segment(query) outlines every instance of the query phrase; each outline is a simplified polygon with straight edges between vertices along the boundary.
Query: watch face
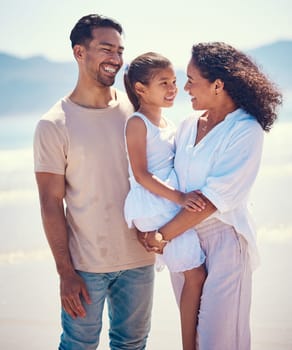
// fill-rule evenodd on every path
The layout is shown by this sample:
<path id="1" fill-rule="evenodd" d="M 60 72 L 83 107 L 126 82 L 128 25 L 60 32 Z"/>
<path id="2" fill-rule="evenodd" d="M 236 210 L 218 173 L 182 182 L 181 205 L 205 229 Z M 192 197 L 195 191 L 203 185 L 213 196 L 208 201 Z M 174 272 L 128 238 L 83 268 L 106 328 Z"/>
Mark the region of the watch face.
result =
<path id="1" fill-rule="evenodd" d="M 157 241 L 162 242 L 166 242 L 167 244 L 168 241 L 164 239 L 163 234 L 161 232 L 157 231 L 156 232 L 156 236 L 155 237 Z"/>

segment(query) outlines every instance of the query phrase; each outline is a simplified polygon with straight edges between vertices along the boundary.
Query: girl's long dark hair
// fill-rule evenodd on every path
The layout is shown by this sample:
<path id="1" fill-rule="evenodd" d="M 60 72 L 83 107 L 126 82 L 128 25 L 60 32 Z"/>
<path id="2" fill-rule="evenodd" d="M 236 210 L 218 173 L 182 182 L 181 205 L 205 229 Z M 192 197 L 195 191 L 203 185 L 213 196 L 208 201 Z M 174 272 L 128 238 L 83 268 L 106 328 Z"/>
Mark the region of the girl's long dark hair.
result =
<path id="1" fill-rule="evenodd" d="M 153 52 L 147 52 L 135 58 L 125 70 L 124 77 L 124 83 L 127 94 L 129 99 L 133 106 L 136 112 L 140 107 L 139 96 L 136 91 L 135 86 L 136 83 L 139 82 L 145 85 L 147 85 L 158 70 L 167 68 L 172 65 L 170 61 L 165 57 L 157 53 Z"/>

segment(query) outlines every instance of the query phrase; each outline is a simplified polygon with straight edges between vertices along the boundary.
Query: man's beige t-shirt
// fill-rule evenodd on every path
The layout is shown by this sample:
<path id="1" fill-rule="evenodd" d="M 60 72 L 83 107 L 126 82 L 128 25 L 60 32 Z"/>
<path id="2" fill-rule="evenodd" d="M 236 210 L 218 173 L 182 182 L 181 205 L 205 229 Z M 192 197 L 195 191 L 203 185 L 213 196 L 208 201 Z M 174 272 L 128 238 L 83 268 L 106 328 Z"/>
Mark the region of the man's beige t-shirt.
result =
<path id="1" fill-rule="evenodd" d="M 82 271 L 93 272 L 110 272 L 145 266 L 154 263 L 154 254 L 146 252 L 137 239 L 135 231 L 128 229 L 124 219 L 124 202 L 129 189 L 128 172 L 124 136 L 124 129 L 126 120 L 132 113 L 132 108 L 125 94 L 117 91 L 117 99 L 110 107 L 103 109 L 93 109 L 85 108 L 75 104 L 67 97 L 61 100 L 47 113 L 40 120 L 35 131 L 34 146 L 34 152 L 35 172 L 45 172 L 64 175 L 66 180 L 66 192 L 65 199 L 70 251 L 75 268 Z"/>

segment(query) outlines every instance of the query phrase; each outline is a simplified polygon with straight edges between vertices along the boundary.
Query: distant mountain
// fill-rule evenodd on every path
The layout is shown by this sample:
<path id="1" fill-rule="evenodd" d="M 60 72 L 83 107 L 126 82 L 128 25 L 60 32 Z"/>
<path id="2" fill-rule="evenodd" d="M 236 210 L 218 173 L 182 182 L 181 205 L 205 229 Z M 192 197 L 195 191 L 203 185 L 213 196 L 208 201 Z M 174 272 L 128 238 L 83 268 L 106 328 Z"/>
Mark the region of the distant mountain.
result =
<path id="1" fill-rule="evenodd" d="M 282 89 L 286 90 L 291 90 L 292 88 L 292 41 L 278 41 L 273 44 L 262 46 L 247 52 L 261 67 L 263 71 L 267 73 Z"/>
<path id="2" fill-rule="evenodd" d="M 61 96 L 70 91 L 74 86 L 77 76 L 77 69 L 75 63 L 62 63 L 49 61 L 42 57 L 35 57 L 23 59 L 0 52 L 0 95 L 1 101 L 0 114 L 26 114 L 30 112 L 41 112 L 45 110 Z"/>
<path id="3" fill-rule="evenodd" d="M 64 63 L 50 61 L 43 57 L 39 56 L 24 59 L 10 55 L 6 53 L 0 53 L 0 98 L 1 102 L 0 109 L 0 116 L 4 115 L 36 113 L 43 113 L 54 103 L 61 97 L 67 94 L 74 88 L 78 74 L 76 61 Z M 292 41 L 282 41 L 266 45 L 246 52 L 261 65 L 263 70 L 283 89 L 292 89 Z M 186 78 L 185 71 L 177 70 L 177 80 L 180 87 L 179 99 L 188 99 L 187 95 L 182 92 Z M 122 76 L 122 71 L 117 75 L 116 84 L 118 88 L 123 89 Z"/>

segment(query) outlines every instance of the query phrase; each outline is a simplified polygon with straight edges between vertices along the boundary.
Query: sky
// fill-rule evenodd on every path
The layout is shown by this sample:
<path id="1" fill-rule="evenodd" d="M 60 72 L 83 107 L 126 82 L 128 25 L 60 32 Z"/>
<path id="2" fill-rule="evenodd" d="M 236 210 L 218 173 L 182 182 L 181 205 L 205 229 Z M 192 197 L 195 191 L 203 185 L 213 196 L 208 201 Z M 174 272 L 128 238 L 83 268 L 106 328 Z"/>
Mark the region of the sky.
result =
<path id="1" fill-rule="evenodd" d="M 0 0 L 0 51 L 19 56 L 23 58 L 40 55 L 54 61 L 73 61 L 69 38 L 70 31 L 79 18 L 90 13 L 97 13 L 112 17 L 119 21 L 125 29 L 125 61 L 128 62 L 140 54 L 147 51 L 154 51 L 159 52 L 171 59 L 176 67 L 184 68 L 189 58 L 192 44 L 203 41 L 224 41 L 242 50 L 248 50 L 280 40 L 292 40 L 292 0 L 149 0 L 94 0 Z"/>

